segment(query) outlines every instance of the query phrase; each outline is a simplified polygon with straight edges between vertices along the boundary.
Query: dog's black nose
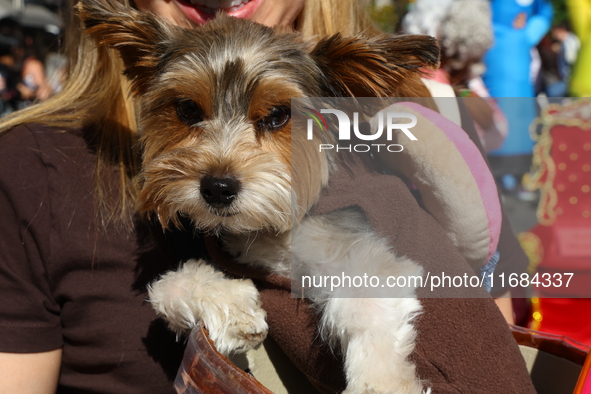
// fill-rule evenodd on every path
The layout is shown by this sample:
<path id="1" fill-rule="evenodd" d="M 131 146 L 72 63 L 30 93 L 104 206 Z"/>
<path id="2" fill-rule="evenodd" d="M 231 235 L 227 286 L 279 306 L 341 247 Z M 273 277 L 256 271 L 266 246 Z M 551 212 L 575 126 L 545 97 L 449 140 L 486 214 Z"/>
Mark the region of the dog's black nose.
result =
<path id="1" fill-rule="evenodd" d="M 239 181 L 232 177 L 219 178 L 209 175 L 202 178 L 200 186 L 200 191 L 201 195 L 206 202 L 213 207 L 218 208 L 228 207 L 234 200 L 240 189 L 241 185 Z"/>

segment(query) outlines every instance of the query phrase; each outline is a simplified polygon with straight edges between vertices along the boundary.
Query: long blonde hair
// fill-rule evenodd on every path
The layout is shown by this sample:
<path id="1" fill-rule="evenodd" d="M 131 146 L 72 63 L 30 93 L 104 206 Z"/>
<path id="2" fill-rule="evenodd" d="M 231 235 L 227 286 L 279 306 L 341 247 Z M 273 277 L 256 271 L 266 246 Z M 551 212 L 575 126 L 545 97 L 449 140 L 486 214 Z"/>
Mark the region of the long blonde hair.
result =
<path id="1" fill-rule="evenodd" d="M 136 189 L 133 179 L 138 161 L 133 149 L 137 134 L 135 103 L 129 92 L 128 83 L 123 74 L 123 65 L 118 53 L 112 49 L 98 45 L 83 32 L 80 21 L 73 11 L 73 4 L 66 8 L 66 32 L 63 51 L 67 59 L 66 80 L 62 91 L 47 100 L 12 114 L 0 121 L 0 133 L 21 124 L 35 123 L 64 128 L 88 127 L 92 130 L 97 154 L 96 179 L 97 183 L 97 200 L 103 219 L 117 217 L 125 220 L 131 218 L 131 204 L 135 201 Z M 378 33 L 366 14 L 360 0 L 307 0 L 295 24 L 297 29 L 307 36 L 323 36 L 339 32 L 345 35 L 364 34 L 373 35 Z M 112 191 L 113 185 L 103 177 L 104 169 L 114 165 L 119 166 L 120 192 L 114 196 Z M 128 0 L 119 0 L 127 6 L 131 6 Z"/>
<path id="2" fill-rule="evenodd" d="M 11 114 L 0 121 L 0 133 L 21 124 L 30 123 L 44 124 L 61 128 L 73 128 L 92 127 L 94 134 L 92 138 L 97 157 L 96 176 L 96 184 L 97 200 L 103 221 L 116 215 L 123 219 L 130 219 L 130 205 L 134 200 L 135 190 L 132 175 L 136 170 L 136 160 L 132 150 L 136 135 L 136 126 L 134 104 L 128 93 L 128 82 L 123 76 L 123 65 L 116 50 L 104 47 L 98 47 L 89 37 L 84 34 L 78 17 L 73 13 L 73 5 L 64 8 L 67 29 L 62 50 L 67 61 L 65 83 L 61 92 L 47 100 Z M 106 180 L 103 175 L 105 168 L 118 165 L 120 180 L 120 194 L 113 196 L 112 188 L 117 186 Z"/>
<path id="3" fill-rule="evenodd" d="M 364 34 L 370 36 L 376 35 L 381 33 L 375 26 L 369 17 L 363 5 L 366 1 L 354 0 L 306 0 L 304 6 L 300 15 L 296 21 L 296 28 L 302 33 L 307 36 L 322 36 L 340 33 L 346 36 L 351 36 L 359 34 Z"/>

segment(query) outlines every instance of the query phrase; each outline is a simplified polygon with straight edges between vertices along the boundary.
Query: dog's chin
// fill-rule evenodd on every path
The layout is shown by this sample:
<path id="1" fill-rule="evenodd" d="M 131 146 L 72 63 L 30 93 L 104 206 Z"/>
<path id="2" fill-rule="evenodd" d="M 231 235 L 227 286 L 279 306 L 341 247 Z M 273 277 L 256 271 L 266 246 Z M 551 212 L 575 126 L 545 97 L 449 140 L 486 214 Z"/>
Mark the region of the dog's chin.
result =
<path id="1" fill-rule="evenodd" d="M 224 208 L 211 208 L 210 211 L 211 214 L 216 216 L 225 217 L 231 217 L 239 215 L 241 213 L 238 211 L 232 210 Z"/>
<path id="2" fill-rule="evenodd" d="M 250 232 L 257 232 L 262 231 L 274 233 L 282 233 L 291 229 L 292 225 L 292 219 L 286 217 L 282 220 L 276 222 L 257 220 L 257 215 L 252 215 L 247 212 L 236 210 L 213 208 L 208 210 L 208 212 L 199 214 L 191 217 L 194 225 L 202 231 L 217 234 L 227 233 L 234 234 L 242 234 Z"/>

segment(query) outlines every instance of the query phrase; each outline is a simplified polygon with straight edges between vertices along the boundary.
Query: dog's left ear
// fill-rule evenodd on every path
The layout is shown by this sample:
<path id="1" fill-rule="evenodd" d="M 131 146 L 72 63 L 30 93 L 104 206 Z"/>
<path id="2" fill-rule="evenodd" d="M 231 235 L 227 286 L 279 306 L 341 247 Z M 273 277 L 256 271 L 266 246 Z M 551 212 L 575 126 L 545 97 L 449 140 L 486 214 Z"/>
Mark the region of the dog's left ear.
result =
<path id="1" fill-rule="evenodd" d="M 327 84 L 326 88 L 332 95 L 348 97 L 389 97 L 393 96 L 402 97 L 430 96 L 419 79 L 423 71 L 437 68 L 439 64 L 440 49 L 435 38 L 424 35 L 402 35 L 386 36 L 375 39 L 360 37 L 345 37 L 338 34 L 319 40 L 310 54 L 324 73 L 327 79 Z"/>
<path id="2" fill-rule="evenodd" d="M 156 71 L 162 44 L 175 28 L 154 14 L 141 12 L 124 6 L 115 0 L 82 0 L 75 6 L 87 34 L 95 40 L 99 46 L 103 45 L 118 50 L 125 65 L 125 74 L 132 83 L 132 91 L 137 94 L 143 94 L 148 82 Z"/>

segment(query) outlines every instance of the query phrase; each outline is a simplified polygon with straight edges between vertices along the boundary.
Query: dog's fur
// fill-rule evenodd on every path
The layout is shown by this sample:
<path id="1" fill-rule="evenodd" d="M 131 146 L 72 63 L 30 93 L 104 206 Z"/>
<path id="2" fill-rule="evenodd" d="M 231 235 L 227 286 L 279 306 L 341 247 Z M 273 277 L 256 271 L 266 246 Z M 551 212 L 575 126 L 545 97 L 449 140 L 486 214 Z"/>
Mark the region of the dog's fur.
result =
<path id="1" fill-rule="evenodd" d="M 422 275 L 422 269 L 411 260 L 393 255 L 387 240 L 377 236 L 358 212 L 347 210 L 321 216 L 306 216 L 330 178 L 334 158 L 317 151 L 318 142 L 334 139 L 332 135 L 316 136 L 316 144 L 308 143 L 303 135 L 292 133 L 288 110 L 291 97 L 414 96 L 426 94 L 419 80 L 420 67 L 437 67 L 439 51 L 434 39 L 424 36 L 394 36 L 371 39 L 336 35 L 313 41 L 289 31 L 276 30 L 247 21 L 221 16 L 201 27 L 191 30 L 174 26 L 154 15 L 124 8 L 113 1 L 84 1 L 77 7 L 87 32 L 100 44 L 119 49 L 134 94 L 142 99 L 141 128 L 142 161 L 140 211 L 155 213 L 164 228 L 178 224 L 179 214 L 191 218 L 196 228 L 218 234 L 240 263 L 249 264 L 289 277 L 292 258 L 312 274 L 352 270 L 361 265 L 377 275 Z M 341 345 L 346 361 L 347 393 L 421 393 L 422 386 L 408 357 L 414 348 L 415 332 L 412 319 L 422 310 L 413 288 L 402 288 L 396 298 L 327 298 L 320 295 L 311 301 L 321 314 L 320 332 L 329 343 Z M 191 260 L 151 285 L 149 297 L 154 307 L 176 332 L 188 330 L 203 320 L 219 352 L 245 351 L 259 344 L 266 336 L 267 326 L 257 290 L 250 280 L 230 280 L 206 262 Z M 236 180 L 237 186 L 230 204 L 208 203 L 203 194 L 205 177 Z"/>

